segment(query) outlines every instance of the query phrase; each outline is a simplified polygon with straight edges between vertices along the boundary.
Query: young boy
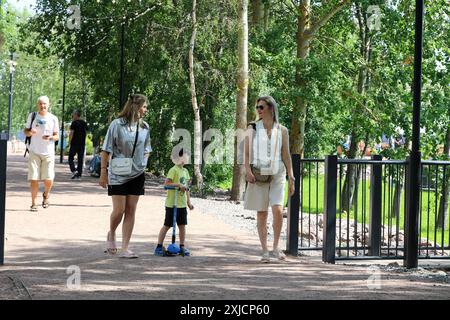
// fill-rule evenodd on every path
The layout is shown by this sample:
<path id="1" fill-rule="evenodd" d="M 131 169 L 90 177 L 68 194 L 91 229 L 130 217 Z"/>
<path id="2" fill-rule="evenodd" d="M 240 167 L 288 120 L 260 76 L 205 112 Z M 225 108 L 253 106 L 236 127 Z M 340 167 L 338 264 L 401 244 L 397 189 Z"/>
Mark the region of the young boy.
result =
<path id="1" fill-rule="evenodd" d="M 189 256 L 190 252 L 184 245 L 185 239 L 187 220 L 187 212 L 186 205 L 192 211 L 194 208 L 190 201 L 190 195 L 187 186 L 190 178 L 188 170 L 183 167 L 189 160 L 189 153 L 182 150 L 181 149 L 180 156 L 175 159 L 175 157 L 171 158 L 175 165 L 170 169 L 164 184 L 166 186 L 170 186 L 179 188 L 178 192 L 177 211 L 177 215 L 176 220 L 179 231 L 180 253 L 185 256 Z M 158 256 L 163 256 L 166 249 L 163 246 L 163 242 L 168 231 L 173 225 L 173 214 L 175 199 L 175 190 L 168 190 L 165 205 L 166 211 L 164 224 L 159 233 L 158 240 L 158 244 L 155 250 L 154 254 Z"/>

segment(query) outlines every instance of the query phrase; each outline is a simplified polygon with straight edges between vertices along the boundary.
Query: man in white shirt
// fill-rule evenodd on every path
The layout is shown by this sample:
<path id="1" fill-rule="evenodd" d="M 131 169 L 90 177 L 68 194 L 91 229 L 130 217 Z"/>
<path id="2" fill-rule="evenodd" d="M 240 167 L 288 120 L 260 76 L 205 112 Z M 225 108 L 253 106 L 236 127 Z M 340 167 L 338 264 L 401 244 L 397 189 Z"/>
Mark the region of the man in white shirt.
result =
<path id="1" fill-rule="evenodd" d="M 37 111 L 33 120 L 33 113 L 29 114 L 24 132 L 26 136 L 31 138 L 28 148 L 30 152 L 28 162 L 28 179 L 30 182 L 30 187 L 32 200 L 31 211 L 37 211 L 37 207 L 35 202 L 39 189 L 39 180 L 44 181 L 45 190 L 43 194 L 43 199 L 42 204 L 43 208 L 48 208 L 49 204 L 49 193 L 52 187 L 55 174 L 54 168 L 55 158 L 55 141 L 59 140 L 58 130 L 59 126 L 57 117 L 52 114 L 48 111 L 49 107 L 49 98 L 46 96 L 40 96 L 37 101 Z"/>

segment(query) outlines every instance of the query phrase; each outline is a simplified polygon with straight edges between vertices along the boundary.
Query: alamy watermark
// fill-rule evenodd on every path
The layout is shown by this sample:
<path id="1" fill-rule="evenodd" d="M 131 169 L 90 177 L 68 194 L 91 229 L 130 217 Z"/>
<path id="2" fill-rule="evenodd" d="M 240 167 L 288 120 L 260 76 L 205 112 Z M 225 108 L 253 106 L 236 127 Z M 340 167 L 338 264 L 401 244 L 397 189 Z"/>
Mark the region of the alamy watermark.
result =
<path id="1" fill-rule="evenodd" d="M 244 165 L 246 156 L 245 147 L 246 137 L 249 144 L 248 156 L 250 164 L 259 164 L 260 170 L 277 170 L 279 164 L 282 158 L 282 132 L 281 128 L 273 127 L 270 137 L 265 129 L 255 131 L 252 129 L 228 129 L 223 132 L 215 128 L 208 129 L 202 133 L 201 127 L 201 123 L 196 124 L 193 138 L 189 130 L 180 128 L 174 130 L 171 138 L 172 142 L 179 142 L 172 148 L 171 159 L 178 159 L 181 151 L 186 152 L 191 155 L 187 164 L 191 164 L 193 159 L 193 164 L 233 164 L 235 156 L 235 142 L 237 145 L 237 153 L 236 160 L 239 165 Z M 207 145 L 204 149 L 201 148 L 206 141 Z M 194 152 L 192 152 L 192 145 L 194 144 Z"/>
<path id="2" fill-rule="evenodd" d="M 70 6 L 69 6 L 67 11 L 69 15 L 66 20 L 66 25 L 69 30 L 80 30 L 81 28 L 81 10 L 79 5 L 72 5 Z"/>
<path id="3" fill-rule="evenodd" d="M 380 31 L 381 27 L 381 10 L 379 6 L 377 5 L 369 5 L 367 11 L 368 16 L 367 21 L 367 28 L 371 31 Z"/>
<path id="4" fill-rule="evenodd" d="M 79 290 L 81 287 L 81 271 L 79 266 L 75 265 L 72 265 L 67 268 L 66 273 L 71 275 L 67 278 L 66 284 L 68 289 L 71 290 Z"/>
<path id="5" fill-rule="evenodd" d="M 366 281 L 366 284 L 369 289 L 374 290 L 380 290 L 381 288 L 381 270 L 379 267 L 375 266 L 371 266 L 367 269 L 367 273 L 371 275 L 369 277 Z"/>

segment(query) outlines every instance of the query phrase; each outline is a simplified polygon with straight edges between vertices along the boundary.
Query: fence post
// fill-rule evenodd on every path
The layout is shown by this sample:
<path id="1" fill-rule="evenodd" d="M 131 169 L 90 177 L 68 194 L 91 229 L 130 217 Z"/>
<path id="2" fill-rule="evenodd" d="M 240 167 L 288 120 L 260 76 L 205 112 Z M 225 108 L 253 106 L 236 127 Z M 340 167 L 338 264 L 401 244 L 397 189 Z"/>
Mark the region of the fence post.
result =
<path id="1" fill-rule="evenodd" d="M 370 222 L 369 227 L 370 241 L 369 256 L 381 256 L 381 245 L 382 203 L 382 164 L 372 164 L 371 170 L 370 185 Z M 378 161 L 382 161 L 382 155 L 374 155 L 371 160 Z"/>
<path id="2" fill-rule="evenodd" d="M 408 169 L 406 189 L 407 191 L 407 209 L 405 213 L 405 243 L 404 266 L 409 269 L 418 267 L 418 238 L 419 234 L 418 219 L 419 214 L 421 174 L 420 129 L 421 100 L 422 80 L 422 65 L 423 43 L 424 0 L 415 0 L 415 15 L 414 68 L 413 88 L 412 93 L 413 97 L 412 120 L 412 143 L 410 155 L 407 167 Z"/>
<path id="3" fill-rule="evenodd" d="M 335 263 L 336 237 L 336 204 L 337 182 L 337 156 L 333 155 L 325 156 L 325 175 L 324 198 L 324 217 L 323 242 L 322 261 L 328 263 Z"/>
<path id="4" fill-rule="evenodd" d="M 287 228 L 287 251 L 290 255 L 297 256 L 298 254 L 298 241 L 299 223 L 300 201 L 300 181 L 301 177 L 300 170 L 300 154 L 292 154 L 292 160 L 293 172 L 295 179 L 295 191 L 292 197 L 289 197 L 288 211 Z"/>
<path id="5" fill-rule="evenodd" d="M 409 157 L 407 158 L 406 173 L 406 182 L 405 197 L 406 201 L 405 220 L 405 237 L 404 260 L 404 266 L 409 269 L 410 268 L 418 268 L 418 246 L 419 228 L 418 223 L 419 209 L 421 177 L 421 152 L 411 152 Z"/>
<path id="6" fill-rule="evenodd" d="M 0 265 L 4 265 L 4 250 L 5 228 L 5 216 L 6 186 L 7 159 L 7 148 L 8 136 L 5 134 L 0 134 Z"/>

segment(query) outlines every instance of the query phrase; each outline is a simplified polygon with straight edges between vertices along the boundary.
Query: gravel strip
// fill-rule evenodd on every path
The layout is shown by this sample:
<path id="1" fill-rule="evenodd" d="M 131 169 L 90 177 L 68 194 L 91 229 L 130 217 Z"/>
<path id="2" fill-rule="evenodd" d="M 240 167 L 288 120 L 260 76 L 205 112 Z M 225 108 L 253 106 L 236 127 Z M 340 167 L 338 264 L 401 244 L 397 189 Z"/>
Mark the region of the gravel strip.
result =
<path id="1" fill-rule="evenodd" d="M 236 229 L 244 231 L 254 235 L 258 235 L 257 231 L 256 216 L 256 211 L 245 210 L 243 202 L 236 202 L 228 200 L 220 200 L 197 198 L 192 197 L 191 200 L 195 208 L 206 214 L 214 215 L 227 224 Z M 269 241 L 273 240 L 272 219 L 271 209 L 269 209 L 268 222 L 268 239 Z M 280 240 L 286 240 L 286 233 L 287 219 L 284 218 L 282 231 L 281 232 Z"/>

